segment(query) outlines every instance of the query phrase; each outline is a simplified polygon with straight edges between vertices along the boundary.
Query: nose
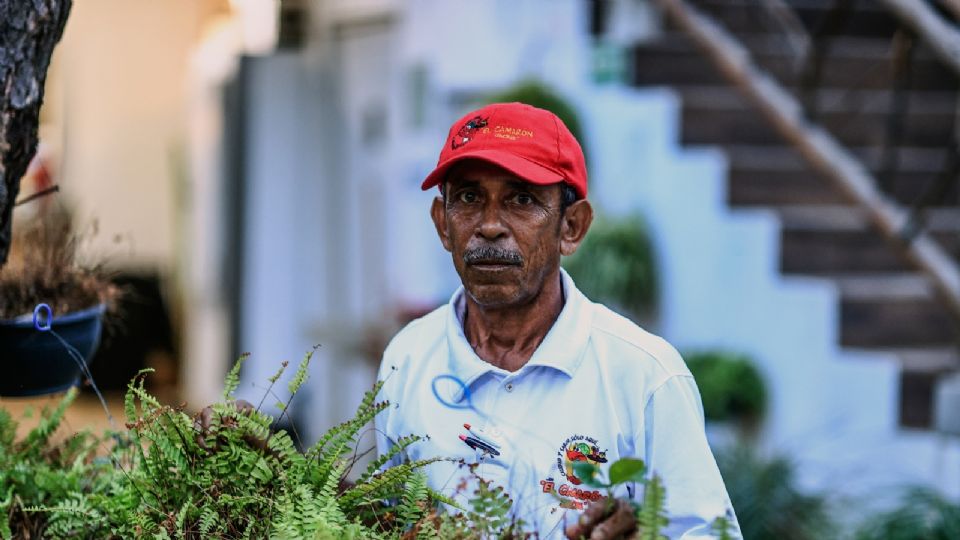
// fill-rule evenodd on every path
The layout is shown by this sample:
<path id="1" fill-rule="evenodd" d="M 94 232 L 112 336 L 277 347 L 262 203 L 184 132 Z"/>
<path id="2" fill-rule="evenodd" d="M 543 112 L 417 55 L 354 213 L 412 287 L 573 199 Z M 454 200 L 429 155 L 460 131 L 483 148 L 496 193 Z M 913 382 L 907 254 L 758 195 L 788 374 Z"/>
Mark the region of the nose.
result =
<path id="1" fill-rule="evenodd" d="M 483 213 L 477 231 L 477 235 L 487 240 L 495 240 L 507 235 L 509 231 L 502 218 L 500 208 L 492 202 L 484 205 Z"/>

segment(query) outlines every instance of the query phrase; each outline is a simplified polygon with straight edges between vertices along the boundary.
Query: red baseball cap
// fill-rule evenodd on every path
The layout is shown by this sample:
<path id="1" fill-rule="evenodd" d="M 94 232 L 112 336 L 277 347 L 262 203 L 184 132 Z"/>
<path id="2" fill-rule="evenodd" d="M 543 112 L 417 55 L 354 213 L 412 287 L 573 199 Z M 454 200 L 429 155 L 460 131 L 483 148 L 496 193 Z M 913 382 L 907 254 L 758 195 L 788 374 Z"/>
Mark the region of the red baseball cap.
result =
<path id="1" fill-rule="evenodd" d="M 573 187 L 579 198 L 587 198 L 587 179 L 584 155 L 578 142 L 559 118 L 551 112 L 518 102 L 491 104 L 467 114 L 451 126 L 445 145 L 441 151 L 437 166 L 424 180 L 421 189 L 426 190 L 441 184 L 450 168 L 457 163 L 467 159 L 479 159 L 499 166 L 520 178 L 534 184 L 545 185 L 564 182 Z"/>

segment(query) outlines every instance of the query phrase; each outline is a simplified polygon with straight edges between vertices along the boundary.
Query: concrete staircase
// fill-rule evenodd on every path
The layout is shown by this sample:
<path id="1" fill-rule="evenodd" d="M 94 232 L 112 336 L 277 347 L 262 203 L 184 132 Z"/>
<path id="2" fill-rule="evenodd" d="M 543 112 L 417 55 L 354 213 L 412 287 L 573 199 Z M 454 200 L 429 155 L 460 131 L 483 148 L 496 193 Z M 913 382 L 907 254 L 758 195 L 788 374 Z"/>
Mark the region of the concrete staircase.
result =
<path id="1" fill-rule="evenodd" d="M 827 180 L 820 178 L 737 91 L 728 84 L 689 39 L 668 27 L 659 38 L 636 47 L 634 59 L 635 86 L 671 86 L 683 102 L 680 138 L 684 144 L 722 147 L 728 158 L 727 204 L 736 209 L 773 209 L 782 223 L 779 271 L 788 275 L 807 275 L 833 279 L 839 293 L 839 345 L 849 349 L 894 353 L 901 365 L 899 420 L 902 427 L 930 428 L 933 416 L 933 393 L 939 378 L 960 368 L 957 326 L 927 280 L 908 263 Z M 839 34 L 832 37 L 816 94 L 817 120 L 846 146 L 854 151 L 875 174 L 888 178 L 888 194 L 905 205 L 912 205 L 947 166 L 957 106 L 958 79 L 918 41 L 910 73 L 910 86 L 901 139 L 895 144 L 896 171 L 886 175 L 890 158 L 884 155 L 893 85 L 891 47 L 897 21 L 877 4 L 859 3 Z M 745 0 L 696 0 L 696 6 L 719 21 L 749 49 L 757 63 L 800 97 L 801 70 L 783 32 L 765 17 L 757 2 Z M 928 212 L 928 229 L 950 253 L 960 254 L 960 201 L 955 180 L 948 195 Z M 807 29 L 813 33 L 833 4 L 832 0 L 788 0 Z"/>

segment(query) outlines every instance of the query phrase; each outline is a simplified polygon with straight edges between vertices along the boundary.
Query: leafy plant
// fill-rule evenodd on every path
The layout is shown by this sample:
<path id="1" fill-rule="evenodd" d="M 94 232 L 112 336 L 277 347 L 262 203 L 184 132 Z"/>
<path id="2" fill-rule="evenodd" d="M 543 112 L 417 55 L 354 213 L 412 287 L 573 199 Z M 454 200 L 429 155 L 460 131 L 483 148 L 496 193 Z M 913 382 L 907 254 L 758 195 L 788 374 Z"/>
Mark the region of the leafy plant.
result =
<path id="1" fill-rule="evenodd" d="M 0 521 L 0 538 L 279 538 L 382 539 L 391 540 L 529 538 L 524 523 L 512 515 L 512 501 L 502 488 L 476 476 L 473 468 L 462 463 L 476 478 L 477 489 L 466 508 L 430 488 L 421 468 L 442 458 L 405 462 L 387 469 L 382 467 L 421 439 L 416 435 L 401 437 L 387 454 L 372 461 L 353 484 L 344 481 L 359 456 L 358 440 L 374 416 L 390 404 L 375 400 L 382 383 L 377 383 L 364 397 L 354 418 L 331 429 L 303 454 L 297 451 L 290 434 L 275 429 L 275 420 L 248 403 L 231 401 L 239 381 L 240 359 L 227 376 L 223 399 L 192 418 L 179 408 L 162 404 L 144 388 L 145 371 L 129 383 L 125 399 L 125 430 L 98 438 L 84 432 L 57 443 L 52 438 L 77 391 L 71 389 L 54 410 L 45 410 L 37 427 L 17 441 L 16 424 L 5 410 L 0 410 L 0 507 L 6 517 Z M 662 527 L 667 524 L 664 489 L 658 477 L 647 479 L 643 460 L 623 459 L 611 464 L 604 478 L 598 468 L 584 463 L 575 464 L 576 473 L 586 484 L 609 489 L 631 481 L 645 486 L 643 502 L 635 506 L 642 539 L 660 539 Z M 305 381 L 310 358 L 308 353 L 288 386 L 292 397 Z M 267 396 L 287 366 L 286 362 L 270 380 Z M 440 503 L 460 509 L 459 513 L 442 512 Z M 284 411 L 291 401 L 277 404 Z"/>
<path id="2" fill-rule="evenodd" d="M 765 384 L 754 363 L 747 356 L 717 351 L 693 352 L 685 355 L 687 365 L 694 377 L 701 394 L 706 419 L 716 421 L 735 420 L 750 427 L 759 423 L 766 411 L 768 398 Z"/>
<path id="3" fill-rule="evenodd" d="M 717 536 L 717 540 L 733 540 L 733 534 L 731 531 L 732 525 L 726 517 L 721 516 L 714 521 L 711 527 L 713 531 Z"/>
<path id="4" fill-rule="evenodd" d="M 642 460 L 634 458 L 621 458 L 610 465 L 607 480 L 603 479 L 602 473 L 597 465 L 587 462 L 577 462 L 573 464 L 574 473 L 584 484 L 597 488 L 605 488 L 608 492 L 607 502 L 611 510 L 615 500 L 614 490 L 617 486 L 628 483 L 638 483 L 644 485 L 643 503 L 634 505 L 640 540 L 660 540 L 666 538 L 661 532 L 663 527 L 667 526 L 669 522 L 666 513 L 666 494 L 660 478 L 654 474 L 650 479 L 646 479 L 646 465 Z"/>
<path id="5" fill-rule="evenodd" d="M 757 455 L 755 450 L 747 446 L 737 446 L 716 452 L 717 462 L 733 506 L 736 510 L 743 538 L 749 540 L 822 540 L 836 537 L 835 525 L 830 516 L 828 502 L 823 496 L 803 493 L 796 484 L 794 466 L 785 458 L 763 459 Z"/>
<path id="6" fill-rule="evenodd" d="M 857 540 L 943 540 L 960 538 L 960 505 L 947 499 L 932 489 L 921 487 L 910 488 L 904 495 L 899 507 L 871 517 L 860 527 L 855 536 Z"/>
<path id="7" fill-rule="evenodd" d="M 215 538 L 318 538 L 374 538 L 421 519 L 435 502 L 446 499 L 426 488 L 418 469 L 434 460 L 409 462 L 385 471 L 377 471 L 377 461 L 366 470 L 360 483 L 347 487 L 344 477 L 355 463 L 357 437 L 374 416 L 389 404 L 375 401 L 379 383 L 365 395 L 354 418 L 331 429 L 312 447 L 301 455 L 287 431 L 272 431 L 274 419 L 256 410 L 244 410 L 227 402 L 238 383 L 239 361 L 227 378 L 224 402 L 212 406 L 212 423 L 207 431 L 198 429 L 196 422 L 182 412 L 160 404 L 143 389 L 143 380 L 129 386 L 126 405 L 128 424 L 134 445 L 128 458 L 133 465 L 120 483 L 131 503 L 118 509 L 112 532 L 123 537 L 149 535 Z M 307 355 L 289 384 L 293 396 L 305 380 L 311 354 Z M 382 501 L 399 499 L 396 509 L 384 505 Z M 410 436 L 396 452 L 420 439 Z M 411 497 L 408 486 L 420 486 Z M 285 366 L 271 380 L 273 385 Z M 290 402 L 280 404 L 284 410 Z"/>
<path id="8" fill-rule="evenodd" d="M 110 462 L 94 458 L 98 441 L 89 433 L 82 432 L 61 441 L 53 441 L 52 436 L 57 429 L 67 409 L 77 395 L 76 389 L 70 389 L 55 409 L 44 409 L 38 425 L 20 440 L 16 440 L 17 424 L 6 410 L 0 408 L 0 538 L 9 538 L 15 535 L 32 538 L 67 535 L 73 530 L 70 519 L 45 519 L 31 510 L 41 505 L 61 507 L 77 514 L 91 511 L 82 503 L 89 494 L 107 488 L 111 469 Z"/>
<path id="9" fill-rule="evenodd" d="M 501 489 L 482 481 L 469 509 L 459 516 L 439 512 L 439 503 L 456 506 L 455 502 L 429 488 L 422 467 L 438 459 L 411 461 L 381 471 L 383 465 L 420 440 L 416 434 L 400 438 L 389 453 L 373 461 L 352 485 L 344 480 L 356 462 L 358 438 L 375 415 L 389 405 L 375 400 L 379 383 L 365 395 L 354 418 L 331 429 L 305 453 L 298 452 L 289 433 L 274 430 L 274 418 L 230 400 L 239 381 L 240 359 L 228 375 L 223 400 L 195 417 L 161 403 L 144 389 L 144 371 L 129 384 L 125 401 L 126 431 L 98 439 L 85 433 L 55 444 L 50 439 L 77 392 L 70 390 L 54 411 L 45 411 L 39 425 L 22 439 L 16 440 L 16 424 L 6 411 L 0 410 L 0 507 L 6 514 L 0 525 L 1 538 L 362 538 L 366 539 L 475 538 L 523 538 L 522 524 L 509 518 L 511 502 Z M 307 354 L 289 385 L 293 396 L 305 380 L 311 355 Z M 285 363 L 271 379 L 268 394 L 286 367 Z M 290 402 L 277 404 L 285 411 Z"/>
<path id="10" fill-rule="evenodd" d="M 658 284 L 653 246 L 644 223 L 639 216 L 633 215 L 621 218 L 598 217 L 591 226 L 589 233 L 575 254 L 565 260 L 564 266 L 584 293 L 593 300 L 605 303 L 638 317 L 649 315 L 656 306 Z"/>

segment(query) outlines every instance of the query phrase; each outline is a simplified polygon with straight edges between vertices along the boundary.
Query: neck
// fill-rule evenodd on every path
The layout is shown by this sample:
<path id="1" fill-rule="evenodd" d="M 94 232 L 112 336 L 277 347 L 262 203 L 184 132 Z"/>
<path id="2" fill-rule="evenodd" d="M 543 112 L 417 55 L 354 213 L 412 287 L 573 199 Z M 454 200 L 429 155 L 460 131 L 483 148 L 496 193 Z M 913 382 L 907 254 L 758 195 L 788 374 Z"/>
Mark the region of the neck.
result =
<path id="1" fill-rule="evenodd" d="M 511 372 L 518 370 L 528 362 L 559 316 L 564 304 L 564 300 L 560 274 L 558 270 L 546 279 L 543 289 L 534 297 L 522 305 L 491 308 L 479 305 L 467 294 L 464 324 L 464 330 L 467 340 L 480 358 L 491 364 Z"/>

